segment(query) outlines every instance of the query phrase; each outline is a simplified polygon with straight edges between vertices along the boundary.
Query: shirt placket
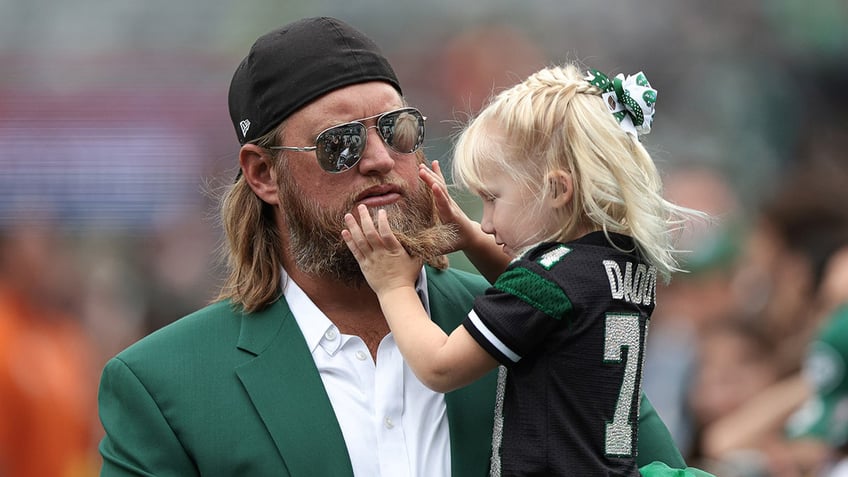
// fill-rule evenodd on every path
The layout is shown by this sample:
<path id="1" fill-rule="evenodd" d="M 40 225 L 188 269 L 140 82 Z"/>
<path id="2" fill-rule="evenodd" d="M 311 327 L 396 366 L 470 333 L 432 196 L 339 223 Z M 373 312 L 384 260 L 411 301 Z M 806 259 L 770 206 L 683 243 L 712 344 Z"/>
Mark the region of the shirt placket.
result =
<path id="1" fill-rule="evenodd" d="M 375 379 L 375 397 L 376 401 L 375 412 L 375 423 L 380 459 L 380 470 L 382 476 L 411 476 L 408 456 L 408 452 L 403 425 L 403 399 L 397 399 L 403 395 L 404 380 L 403 363 L 395 346 L 385 346 L 387 340 L 393 340 L 392 336 L 387 336 L 378 348 Z"/>

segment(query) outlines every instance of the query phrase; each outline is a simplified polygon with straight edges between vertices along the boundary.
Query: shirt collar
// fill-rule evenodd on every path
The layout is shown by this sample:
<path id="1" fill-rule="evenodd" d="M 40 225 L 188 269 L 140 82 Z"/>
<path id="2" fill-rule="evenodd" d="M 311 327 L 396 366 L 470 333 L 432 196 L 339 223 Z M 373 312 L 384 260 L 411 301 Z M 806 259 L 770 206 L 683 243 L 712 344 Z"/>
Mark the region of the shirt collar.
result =
<path id="1" fill-rule="evenodd" d="M 347 340 L 350 336 L 341 334 L 336 326 L 312 301 L 296 282 L 288 277 L 284 269 L 282 273 L 283 295 L 306 341 L 310 353 L 314 353 L 320 345 L 329 355 L 335 354 Z M 427 277 L 423 266 L 416 282 L 416 290 L 428 315 L 430 314 L 427 286 Z"/>

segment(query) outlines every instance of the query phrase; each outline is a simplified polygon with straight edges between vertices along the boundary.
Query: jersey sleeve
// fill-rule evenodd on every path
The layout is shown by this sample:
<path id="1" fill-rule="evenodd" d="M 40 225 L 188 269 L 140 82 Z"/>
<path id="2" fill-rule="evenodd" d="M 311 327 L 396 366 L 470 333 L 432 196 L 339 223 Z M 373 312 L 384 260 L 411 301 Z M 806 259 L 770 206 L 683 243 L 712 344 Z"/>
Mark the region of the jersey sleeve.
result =
<path id="1" fill-rule="evenodd" d="M 501 363 L 507 366 L 517 363 L 523 356 L 530 352 L 557 326 L 570 315 L 572 308 L 571 302 L 565 292 L 543 268 L 532 266 L 533 262 L 522 260 L 511 266 L 498 279 L 492 288 L 475 300 L 474 306 L 463 324 L 479 344 Z"/>

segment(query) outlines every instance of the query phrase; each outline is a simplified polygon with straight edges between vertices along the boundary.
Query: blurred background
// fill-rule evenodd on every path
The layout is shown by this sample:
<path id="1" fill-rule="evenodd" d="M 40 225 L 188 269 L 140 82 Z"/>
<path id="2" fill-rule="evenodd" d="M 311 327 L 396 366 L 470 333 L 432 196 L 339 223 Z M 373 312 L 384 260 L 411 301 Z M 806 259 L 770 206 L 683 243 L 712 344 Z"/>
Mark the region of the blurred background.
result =
<path id="1" fill-rule="evenodd" d="M 659 305 L 651 326 L 644 387 L 689 462 L 723 476 L 835 475 L 848 433 L 844 367 L 848 337 L 833 340 L 834 363 L 811 370 L 810 349 L 845 313 L 841 307 L 848 299 L 845 246 L 848 242 L 848 120 L 848 4 L 843 0 L 660 0 L 616 1 L 534 0 L 419 0 L 415 2 L 316 0 L 144 0 L 0 0 L 0 476 L 92 476 L 100 469 L 96 446 L 102 432 L 96 417 L 96 386 L 104 361 L 140 337 L 210 302 L 221 280 L 216 194 L 234 178 L 238 145 L 227 113 L 227 87 L 233 71 L 258 35 L 303 16 L 332 15 L 349 22 L 377 40 L 395 67 L 409 101 L 428 115 L 427 157 L 449 163 L 452 135 L 492 92 L 508 86 L 546 65 L 573 59 L 611 74 L 645 72 L 659 94 L 653 132 L 644 139 L 664 177 L 669 199 L 711 213 L 713 221 L 689 224 L 681 235 L 688 272 L 659 290 Z M 459 197 L 472 215 L 479 217 L 476 202 Z M 808 403 L 824 403 L 831 414 L 815 413 Z M 822 373 L 837 381 L 826 389 L 820 383 Z M 469 266 L 461 257 L 451 257 L 457 267 Z"/>

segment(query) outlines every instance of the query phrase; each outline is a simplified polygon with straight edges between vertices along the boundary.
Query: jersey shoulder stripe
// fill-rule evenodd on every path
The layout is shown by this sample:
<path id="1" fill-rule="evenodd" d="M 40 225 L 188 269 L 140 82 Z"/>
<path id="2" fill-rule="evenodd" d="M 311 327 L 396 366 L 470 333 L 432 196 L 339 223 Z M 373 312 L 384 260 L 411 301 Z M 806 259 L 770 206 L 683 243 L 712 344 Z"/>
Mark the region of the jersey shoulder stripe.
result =
<path id="1" fill-rule="evenodd" d="M 552 280 L 544 277 L 533 271 L 523 266 L 519 263 L 505 271 L 494 284 L 494 288 L 506 293 L 512 294 L 538 310 L 555 319 L 561 319 L 572 310 L 572 304 L 569 298 L 558 284 Z"/>

